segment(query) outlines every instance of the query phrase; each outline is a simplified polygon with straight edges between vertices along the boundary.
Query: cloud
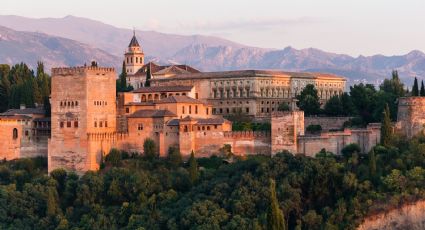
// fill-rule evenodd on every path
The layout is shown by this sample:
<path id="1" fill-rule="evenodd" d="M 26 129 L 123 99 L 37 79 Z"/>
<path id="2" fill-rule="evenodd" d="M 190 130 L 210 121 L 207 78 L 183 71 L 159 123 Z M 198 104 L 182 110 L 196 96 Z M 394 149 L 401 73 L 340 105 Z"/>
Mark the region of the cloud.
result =
<path id="1" fill-rule="evenodd" d="M 275 28 L 280 27 L 284 27 L 297 25 L 317 23 L 323 21 L 322 19 L 307 17 L 302 17 L 304 18 L 290 19 L 275 18 L 263 19 L 244 19 L 218 22 L 204 21 L 179 22 L 178 27 L 183 30 L 208 31 L 228 31 L 252 29 L 256 29 L 258 30 Z"/>

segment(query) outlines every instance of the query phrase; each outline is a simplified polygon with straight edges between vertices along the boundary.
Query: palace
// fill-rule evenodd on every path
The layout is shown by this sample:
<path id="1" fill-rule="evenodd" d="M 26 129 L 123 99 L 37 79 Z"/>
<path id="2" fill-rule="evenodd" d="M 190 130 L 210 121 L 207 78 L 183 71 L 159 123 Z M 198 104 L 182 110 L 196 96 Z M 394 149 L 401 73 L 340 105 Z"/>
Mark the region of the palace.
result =
<path id="1" fill-rule="evenodd" d="M 0 157 L 8 160 L 22 157 L 47 156 L 49 172 L 57 168 L 62 168 L 82 173 L 88 170 L 97 170 L 104 157 L 113 148 L 136 153 L 143 153 L 143 143 L 148 138 L 154 141 L 159 155 L 166 158 L 169 147 L 176 147 L 184 157 L 188 157 L 193 150 L 198 158 L 221 154 L 221 148 L 226 144 L 230 145 L 235 155 L 265 154 L 269 155 L 285 150 L 295 153 L 313 156 L 322 149 L 340 154 L 342 148 L 351 143 L 357 143 L 365 153 L 379 142 L 380 130 L 379 124 L 371 124 L 365 129 L 344 129 L 342 125 L 343 121 L 337 121 L 333 118 L 305 118 L 304 113 L 296 108 L 295 98 L 307 84 L 315 84 L 323 104 L 332 96 L 343 93 L 345 86 L 345 79 L 335 75 L 319 73 L 303 73 L 262 70 L 248 70 L 217 72 L 201 72 L 189 66 L 183 65 L 160 66 L 153 63 L 144 63 L 144 53 L 134 35 L 124 56 L 128 83 L 135 88 L 132 92 L 116 93 L 116 73 L 114 69 L 95 66 L 52 68 L 51 117 L 46 117 L 42 108 L 32 109 L 24 108 L 8 111 L 0 115 L 0 129 L 2 133 L 0 140 L 4 150 L 0 153 Z M 231 122 L 224 117 L 233 114 L 244 114 L 259 122 L 266 121 L 271 123 L 271 131 L 233 131 Z M 321 123 L 325 131 L 317 135 L 305 134 L 305 123 L 312 124 Z M 281 103 L 287 103 L 292 107 L 292 111 L 284 112 L 276 111 Z M 341 130 L 336 132 L 326 131 L 336 127 Z M 403 103 L 403 106 L 409 106 L 413 103 Z"/>

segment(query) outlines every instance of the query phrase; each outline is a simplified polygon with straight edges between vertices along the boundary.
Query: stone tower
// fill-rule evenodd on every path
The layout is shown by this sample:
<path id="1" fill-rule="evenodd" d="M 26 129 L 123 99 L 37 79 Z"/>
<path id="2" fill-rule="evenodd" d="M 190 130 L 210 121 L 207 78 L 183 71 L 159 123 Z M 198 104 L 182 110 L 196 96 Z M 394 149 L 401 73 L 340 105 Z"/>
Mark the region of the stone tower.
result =
<path id="1" fill-rule="evenodd" d="M 397 121 L 396 128 L 404 135 L 409 138 L 411 138 L 416 135 L 424 131 L 425 123 L 425 97 L 403 97 L 398 99 L 398 108 Z"/>
<path id="2" fill-rule="evenodd" d="M 271 120 L 271 153 L 274 154 L 286 150 L 294 154 L 298 151 L 297 147 L 298 137 L 300 135 L 304 135 L 304 111 L 289 111 L 287 112 L 276 112 L 272 113 Z"/>
<path id="3" fill-rule="evenodd" d="M 132 75 L 136 73 L 144 64 L 144 55 L 143 51 L 138 42 L 134 32 L 131 40 L 128 46 L 128 50 L 125 54 L 125 60 L 124 60 L 126 67 L 126 71 L 128 75 Z"/>
<path id="4" fill-rule="evenodd" d="M 99 144 L 93 144 L 88 137 L 95 135 L 98 137 L 110 136 L 114 134 L 116 130 L 116 88 L 115 84 L 116 74 L 114 68 L 86 67 L 76 67 L 72 68 L 53 68 L 52 73 L 51 112 L 51 135 L 48 146 L 48 171 L 50 172 L 57 168 L 62 168 L 73 171 L 82 172 L 89 170 L 95 170 L 99 168 L 102 155 L 110 150 Z"/>

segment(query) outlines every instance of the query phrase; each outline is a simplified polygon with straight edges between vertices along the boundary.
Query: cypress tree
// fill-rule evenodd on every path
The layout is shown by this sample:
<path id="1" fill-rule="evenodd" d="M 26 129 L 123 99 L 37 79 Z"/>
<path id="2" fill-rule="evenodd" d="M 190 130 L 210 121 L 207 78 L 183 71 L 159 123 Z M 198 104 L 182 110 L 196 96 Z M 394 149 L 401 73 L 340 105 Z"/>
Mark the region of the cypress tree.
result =
<path id="1" fill-rule="evenodd" d="M 412 96 L 419 96 L 419 91 L 417 78 L 415 77 L 413 86 L 412 91 Z"/>
<path id="2" fill-rule="evenodd" d="M 267 229 L 272 230 L 284 230 L 286 229 L 284 217 L 283 213 L 279 206 L 279 203 L 277 199 L 275 185 L 275 181 L 272 179 L 270 179 L 270 188 L 269 186 L 270 192 L 270 206 L 267 215 Z"/>
<path id="3" fill-rule="evenodd" d="M 392 138 L 392 127 L 391 123 L 389 107 L 387 103 L 384 110 L 384 112 L 383 117 L 381 125 L 381 145 L 386 146 L 386 147 L 389 146 Z"/>
<path id="4" fill-rule="evenodd" d="M 193 184 L 198 180 L 199 174 L 198 169 L 198 165 L 192 149 L 191 155 L 189 161 L 189 173 L 192 184 Z"/>
<path id="5" fill-rule="evenodd" d="M 145 87 L 150 87 L 151 71 L 151 63 L 150 61 L 147 68 L 146 77 Z"/>
<path id="6" fill-rule="evenodd" d="M 372 149 L 369 153 L 368 157 L 369 161 L 369 167 L 370 177 L 373 181 L 376 176 L 376 157 L 373 147 Z"/>
<path id="7" fill-rule="evenodd" d="M 119 86 L 120 88 L 120 92 L 125 92 L 127 89 L 127 85 L 126 76 L 127 78 L 126 70 L 126 66 L 124 60 L 122 66 L 122 71 L 119 77 L 120 81 Z"/>
<path id="8" fill-rule="evenodd" d="M 425 89 L 423 80 L 421 81 L 420 96 L 425 96 Z"/>

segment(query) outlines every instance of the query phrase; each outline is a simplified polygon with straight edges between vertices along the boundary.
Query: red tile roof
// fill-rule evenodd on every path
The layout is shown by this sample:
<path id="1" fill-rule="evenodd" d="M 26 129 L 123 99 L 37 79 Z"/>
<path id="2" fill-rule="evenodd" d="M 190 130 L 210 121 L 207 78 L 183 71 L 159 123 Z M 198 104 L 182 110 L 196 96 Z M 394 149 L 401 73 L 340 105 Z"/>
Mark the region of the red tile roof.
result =
<path id="1" fill-rule="evenodd" d="M 192 90 L 193 86 L 154 86 L 150 87 L 143 87 L 132 91 L 132 92 L 137 93 L 153 93 L 172 92 L 189 92 Z"/>
<path id="2" fill-rule="evenodd" d="M 128 116 L 128 118 L 152 118 L 169 117 L 173 117 L 177 116 L 177 115 L 168 110 L 139 110 Z"/>

